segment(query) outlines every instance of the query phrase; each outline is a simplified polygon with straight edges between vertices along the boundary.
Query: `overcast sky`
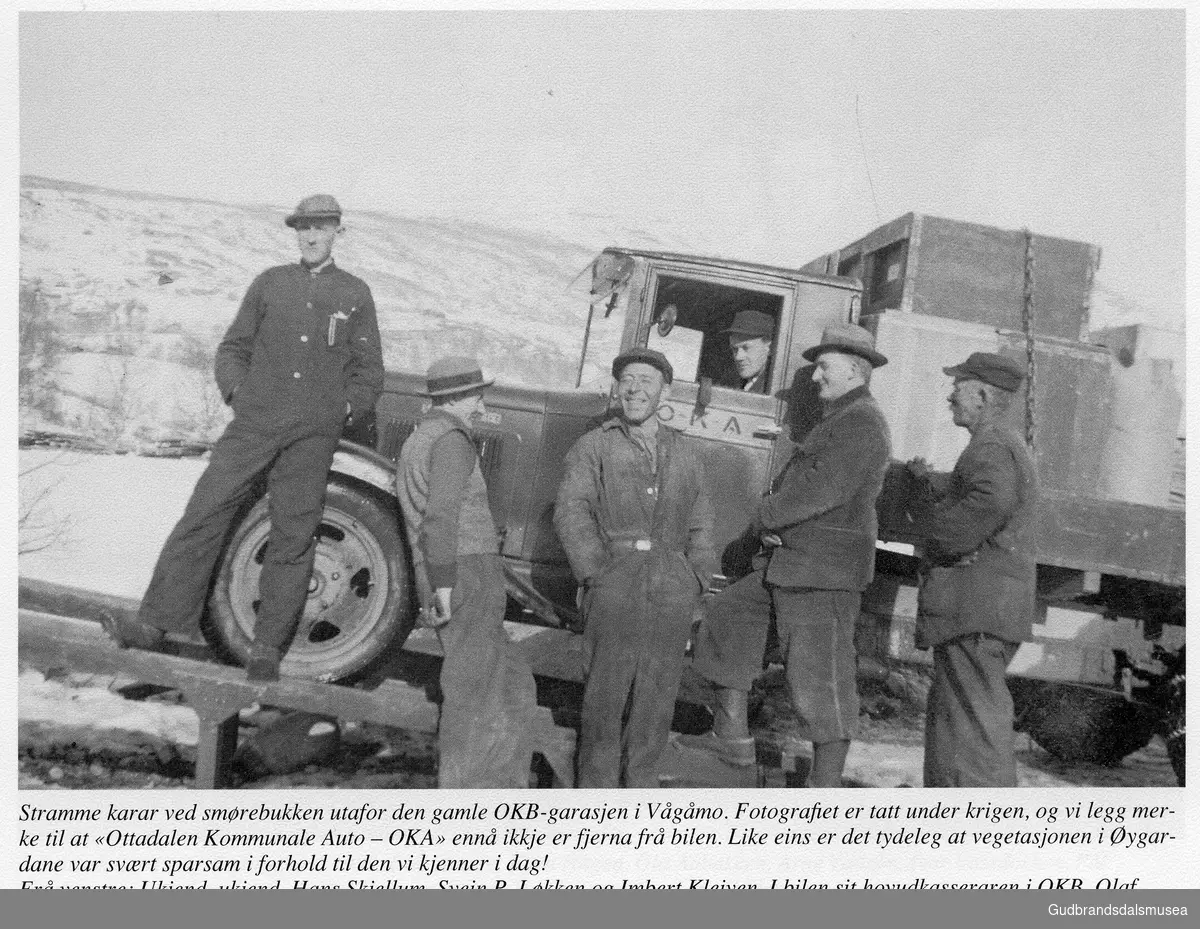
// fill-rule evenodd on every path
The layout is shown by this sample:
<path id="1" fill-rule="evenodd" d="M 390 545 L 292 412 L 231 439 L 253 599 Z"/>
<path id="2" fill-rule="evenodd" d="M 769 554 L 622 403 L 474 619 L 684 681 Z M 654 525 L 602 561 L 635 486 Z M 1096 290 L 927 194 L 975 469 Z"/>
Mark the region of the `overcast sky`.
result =
<path id="1" fill-rule="evenodd" d="M 1184 32 L 1182 11 L 1059 12 L 730 12 L 24 13 L 19 29 L 20 171 L 104 186 L 229 201 L 291 205 L 308 191 L 333 191 L 348 209 L 375 209 L 407 215 L 465 215 L 493 221 L 586 212 L 642 225 L 665 221 L 722 242 L 727 256 L 795 265 L 848 242 L 897 215 L 915 211 L 1088 241 L 1104 247 L 1103 280 L 1170 324 L 1182 325 L 1184 295 Z"/>

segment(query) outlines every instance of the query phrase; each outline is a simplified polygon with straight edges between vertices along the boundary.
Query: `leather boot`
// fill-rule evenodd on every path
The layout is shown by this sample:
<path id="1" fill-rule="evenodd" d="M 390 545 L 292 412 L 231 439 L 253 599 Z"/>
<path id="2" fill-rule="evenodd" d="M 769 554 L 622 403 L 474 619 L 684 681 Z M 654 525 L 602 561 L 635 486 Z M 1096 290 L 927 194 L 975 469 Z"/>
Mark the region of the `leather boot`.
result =
<path id="1" fill-rule="evenodd" d="M 755 741 L 749 732 L 747 719 L 748 703 L 748 692 L 715 686 L 716 699 L 713 707 L 714 717 L 713 728 L 705 734 L 694 736 L 684 735 L 679 737 L 678 743 L 686 747 L 711 753 L 727 764 L 738 767 L 748 767 L 756 763 L 756 750 Z"/>
<path id="2" fill-rule="evenodd" d="M 119 648 L 124 649 L 133 648 L 147 650 L 162 650 L 166 641 L 166 633 L 162 630 L 144 623 L 131 617 L 101 609 L 101 626 Z"/>
<path id="3" fill-rule="evenodd" d="M 840 740 L 813 744 L 813 760 L 808 781 L 808 788 L 838 788 L 842 786 L 842 775 L 851 740 Z"/>
<path id="4" fill-rule="evenodd" d="M 281 654 L 279 649 L 256 641 L 251 645 L 246 665 L 247 679 L 251 681 L 268 682 L 279 680 L 279 669 Z"/>

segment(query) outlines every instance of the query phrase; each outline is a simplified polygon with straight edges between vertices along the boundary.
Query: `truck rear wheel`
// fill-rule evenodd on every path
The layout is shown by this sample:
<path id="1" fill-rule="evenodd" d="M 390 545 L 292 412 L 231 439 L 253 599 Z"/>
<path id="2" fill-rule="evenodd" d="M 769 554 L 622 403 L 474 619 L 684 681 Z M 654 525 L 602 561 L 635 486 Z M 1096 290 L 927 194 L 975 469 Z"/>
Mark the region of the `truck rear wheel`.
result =
<path id="1" fill-rule="evenodd" d="M 1047 681 L 1012 676 L 1007 680 L 1014 699 L 1015 729 L 1028 733 L 1039 746 L 1064 761 L 1114 766 L 1129 754 L 1146 746 L 1158 728 L 1161 713 L 1154 707 L 1137 700 L 1127 700 L 1122 693 L 1108 688 L 1071 682 Z"/>
<path id="2" fill-rule="evenodd" d="M 334 481 L 328 486 L 323 516 L 317 531 L 317 550 L 306 604 L 293 642 L 281 663 L 281 674 L 324 681 L 347 680 L 363 674 L 385 654 L 392 643 L 406 638 L 416 619 L 410 603 L 409 563 L 397 513 L 381 496 Z M 259 607 L 259 579 L 268 544 L 270 527 L 267 497 L 263 497 L 250 510 L 234 534 L 224 554 L 210 599 L 205 632 L 214 645 L 234 660 L 245 664 Z"/>

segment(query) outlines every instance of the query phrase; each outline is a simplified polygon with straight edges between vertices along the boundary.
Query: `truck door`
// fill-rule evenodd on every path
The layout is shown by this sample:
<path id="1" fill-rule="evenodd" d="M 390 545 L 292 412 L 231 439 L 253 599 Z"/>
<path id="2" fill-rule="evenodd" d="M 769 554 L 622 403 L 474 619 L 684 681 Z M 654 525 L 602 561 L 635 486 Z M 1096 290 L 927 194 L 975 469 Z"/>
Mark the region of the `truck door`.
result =
<path id="1" fill-rule="evenodd" d="M 771 478 L 774 449 L 781 430 L 781 400 L 788 384 L 787 346 L 794 306 L 794 285 L 788 281 L 770 282 L 741 276 L 727 269 L 689 269 L 651 265 L 636 343 L 664 352 L 676 372 L 669 398 L 659 410 L 659 420 L 701 440 L 701 453 L 716 514 L 715 537 L 718 552 L 724 552 L 723 573 L 740 573 L 734 561 L 738 546 L 732 544 L 747 530 L 751 514 Z M 739 374 L 731 347 L 731 327 L 739 313 L 750 312 L 770 320 L 771 331 L 756 351 L 766 351 L 765 370 L 748 381 Z M 744 333 L 732 338 L 744 342 Z"/>

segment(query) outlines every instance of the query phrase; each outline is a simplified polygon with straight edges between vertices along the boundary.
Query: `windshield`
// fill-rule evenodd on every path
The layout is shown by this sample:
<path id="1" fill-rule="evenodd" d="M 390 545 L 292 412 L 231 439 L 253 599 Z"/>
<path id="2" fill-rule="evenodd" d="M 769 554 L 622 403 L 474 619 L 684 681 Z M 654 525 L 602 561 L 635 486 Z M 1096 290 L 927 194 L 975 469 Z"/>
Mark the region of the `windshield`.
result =
<path id="1" fill-rule="evenodd" d="M 602 253 L 592 265 L 593 277 L 589 299 L 591 303 L 577 386 L 600 393 L 608 394 L 612 387 L 611 367 L 613 359 L 619 354 L 626 321 L 630 290 L 629 284 L 635 262 L 628 256 Z"/>

